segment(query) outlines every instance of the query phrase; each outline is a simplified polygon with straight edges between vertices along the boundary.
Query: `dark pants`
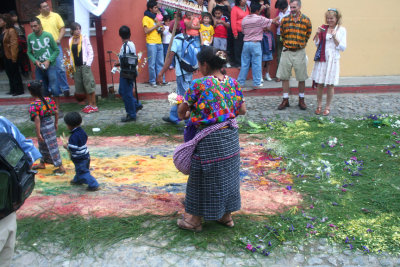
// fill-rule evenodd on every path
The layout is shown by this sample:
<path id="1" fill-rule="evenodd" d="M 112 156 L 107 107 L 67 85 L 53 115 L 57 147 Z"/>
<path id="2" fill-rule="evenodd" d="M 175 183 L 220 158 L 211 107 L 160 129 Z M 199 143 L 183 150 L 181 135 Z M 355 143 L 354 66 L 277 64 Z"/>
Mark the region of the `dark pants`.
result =
<path id="1" fill-rule="evenodd" d="M 243 47 L 243 40 L 244 36 L 242 32 L 238 32 L 238 36 L 235 40 L 234 38 L 234 64 L 240 66 L 241 66 L 241 55 Z"/>
<path id="2" fill-rule="evenodd" d="M 99 186 L 98 182 L 97 181 L 91 174 L 89 169 L 90 167 L 90 157 L 89 159 L 77 160 L 72 160 L 75 166 L 75 169 L 76 173 L 73 180 L 74 182 L 88 184 L 89 189 L 90 188 L 95 188 Z"/>
<path id="3" fill-rule="evenodd" d="M 19 70 L 18 63 L 14 63 L 11 59 L 7 59 L 5 58 L 4 62 L 5 70 L 9 80 L 10 88 L 10 93 L 13 94 L 20 94 L 24 93 L 24 90 L 21 77 Z"/>
<path id="4" fill-rule="evenodd" d="M 133 80 L 120 77 L 119 92 L 124 102 L 126 113 L 132 118 L 136 118 L 136 110 L 140 105 L 137 100 L 133 95 Z"/>

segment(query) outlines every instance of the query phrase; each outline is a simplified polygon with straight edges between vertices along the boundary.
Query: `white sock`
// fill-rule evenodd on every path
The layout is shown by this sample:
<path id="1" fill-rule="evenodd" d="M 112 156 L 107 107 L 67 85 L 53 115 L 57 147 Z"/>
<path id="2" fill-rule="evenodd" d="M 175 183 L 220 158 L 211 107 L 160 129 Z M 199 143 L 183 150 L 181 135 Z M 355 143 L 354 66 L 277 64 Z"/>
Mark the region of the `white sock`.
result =
<path id="1" fill-rule="evenodd" d="M 287 93 L 283 93 L 283 98 L 289 98 L 289 94 Z"/>
<path id="2" fill-rule="evenodd" d="M 305 98 L 304 97 L 304 93 L 299 93 L 299 97 Z"/>

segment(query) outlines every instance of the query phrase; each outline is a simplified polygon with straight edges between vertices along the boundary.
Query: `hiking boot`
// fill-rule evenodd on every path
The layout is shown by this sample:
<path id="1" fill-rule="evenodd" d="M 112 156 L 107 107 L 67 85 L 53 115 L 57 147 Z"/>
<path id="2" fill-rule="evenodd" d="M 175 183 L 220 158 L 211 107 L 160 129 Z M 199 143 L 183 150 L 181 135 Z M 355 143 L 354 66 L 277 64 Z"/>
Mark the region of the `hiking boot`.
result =
<path id="1" fill-rule="evenodd" d="M 281 103 L 278 107 L 278 110 L 282 110 L 285 109 L 285 108 L 290 106 L 289 103 L 289 99 L 287 98 L 283 98 L 282 102 Z"/>
<path id="2" fill-rule="evenodd" d="M 299 97 L 299 102 L 298 106 L 299 106 L 301 110 L 305 110 L 307 109 L 307 105 L 305 104 L 304 97 Z"/>

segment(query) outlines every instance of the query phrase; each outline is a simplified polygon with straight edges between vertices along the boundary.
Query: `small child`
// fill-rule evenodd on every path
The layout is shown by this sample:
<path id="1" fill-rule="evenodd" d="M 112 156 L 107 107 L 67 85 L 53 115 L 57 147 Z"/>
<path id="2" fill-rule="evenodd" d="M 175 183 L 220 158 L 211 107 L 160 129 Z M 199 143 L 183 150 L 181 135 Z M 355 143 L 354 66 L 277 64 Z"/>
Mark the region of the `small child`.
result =
<path id="1" fill-rule="evenodd" d="M 170 26 L 169 28 L 170 21 L 170 17 L 168 16 L 164 16 L 164 28 L 162 36 L 163 49 L 164 59 L 164 63 L 167 55 L 169 45 L 172 35 L 172 34 L 170 31 Z M 169 69 L 172 69 L 173 67 L 173 62 L 169 67 Z"/>
<path id="2" fill-rule="evenodd" d="M 200 40 L 199 33 L 200 25 L 200 21 L 197 15 L 195 15 L 191 12 L 187 11 L 185 13 L 184 23 L 186 31 L 186 34 L 190 36 L 193 36 L 196 42 L 196 45 L 199 49 L 200 47 Z"/>
<path id="3" fill-rule="evenodd" d="M 201 46 L 211 46 L 213 42 L 214 31 L 214 27 L 212 25 L 213 19 L 210 13 L 204 13 L 203 16 L 202 20 L 202 24 L 200 26 L 200 31 L 199 29 L 200 34 Z"/>
<path id="4" fill-rule="evenodd" d="M 213 10 L 215 19 L 214 36 L 213 46 L 218 49 L 225 51 L 227 50 L 227 44 L 228 30 L 230 26 L 229 22 L 227 22 L 227 18 L 223 16 L 223 9 L 222 7 L 217 5 Z"/>
<path id="5" fill-rule="evenodd" d="M 58 146 L 56 132 L 58 128 L 58 118 L 59 116 L 57 107 L 55 101 L 47 97 L 43 97 L 42 92 L 42 83 L 39 81 L 33 81 L 28 84 L 28 89 L 34 100 L 29 107 L 29 111 L 30 119 L 35 122 L 36 133 L 38 140 L 39 150 L 42 155 L 42 157 L 39 164 L 32 167 L 33 170 L 41 169 L 45 169 L 45 163 L 49 163 L 58 168 L 53 171 L 54 174 L 64 174 L 65 170 L 63 166 Z M 52 116 L 56 116 L 53 123 Z"/>
<path id="6" fill-rule="evenodd" d="M 80 126 L 82 122 L 82 116 L 77 112 L 69 112 L 64 116 L 64 120 L 68 128 L 71 132 L 71 136 L 69 137 L 68 144 L 64 144 L 64 148 L 66 148 L 70 153 L 71 159 L 75 166 L 75 170 L 76 174 L 73 180 L 69 181 L 71 185 L 77 185 L 88 184 L 87 191 L 95 191 L 99 190 L 99 185 L 97 181 L 91 174 L 89 169 L 90 167 L 90 156 L 89 151 L 86 144 L 88 137 L 84 130 Z"/>

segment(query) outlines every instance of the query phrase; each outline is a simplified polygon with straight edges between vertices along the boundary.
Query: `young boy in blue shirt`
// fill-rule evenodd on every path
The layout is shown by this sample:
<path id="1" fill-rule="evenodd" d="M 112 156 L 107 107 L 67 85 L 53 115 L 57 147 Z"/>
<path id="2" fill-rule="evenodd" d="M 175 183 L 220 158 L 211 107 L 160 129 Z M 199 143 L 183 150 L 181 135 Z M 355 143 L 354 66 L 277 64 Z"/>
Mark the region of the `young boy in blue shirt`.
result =
<path id="1" fill-rule="evenodd" d="M 82 122 L 82 116 L 77 112 L 69 112 L 64 116 L 64 120 L 68 128 L 71 132 L 71 136 L 69 137 L 68 144 L 63 145 L 70 153 L 71 159 L 75 166 L 76 175 L 75 175 L 74 179 L 70 181 L 70 185 L 77 185 L 88 184 L 87 191 L 95 191 L 99 190 L 99 185 L 97 181 L 90 173 L 89 166 L 90 168 L 90 156 L 89 151 L 86 144 L 88 137 L 84 130 L 80 126 Z"/>

